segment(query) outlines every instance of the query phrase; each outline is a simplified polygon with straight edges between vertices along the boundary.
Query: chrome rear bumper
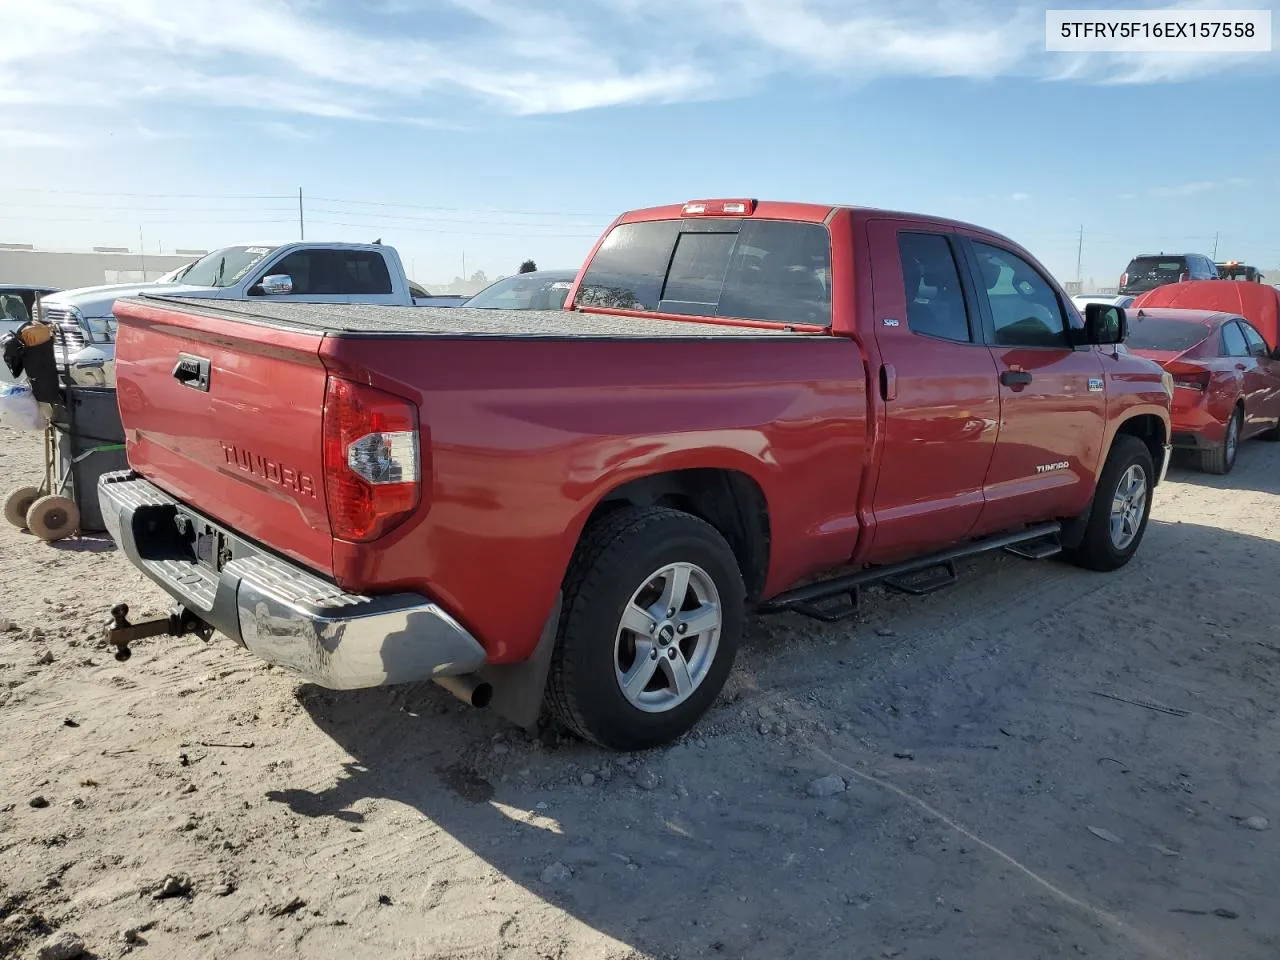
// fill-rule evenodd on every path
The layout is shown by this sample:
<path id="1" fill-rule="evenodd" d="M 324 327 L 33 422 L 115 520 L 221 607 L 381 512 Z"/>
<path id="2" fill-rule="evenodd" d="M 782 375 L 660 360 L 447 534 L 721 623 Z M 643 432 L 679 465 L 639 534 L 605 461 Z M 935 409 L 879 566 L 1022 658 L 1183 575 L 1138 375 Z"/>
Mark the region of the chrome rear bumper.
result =
<path id="1" fill-rule="evenodd" d="M 135 474 L 127 471 L 102 475 L 97 492 L 107 530 L 130 561 L 200 619 L 239 642 L 262 659 L 288 669 L 310 681 L 331 689 L 352 689 L 411 682 L 470 673 L 485 665 L 485 652 L 476 639 L 451 616 L 425 596 L 411 593 L 369 596 L 346 593 L 336 585 L 235 535 Z M 198 561 L 178 530 L 179 522 L 220 534 L 231 556 L 218 570 Z"/>

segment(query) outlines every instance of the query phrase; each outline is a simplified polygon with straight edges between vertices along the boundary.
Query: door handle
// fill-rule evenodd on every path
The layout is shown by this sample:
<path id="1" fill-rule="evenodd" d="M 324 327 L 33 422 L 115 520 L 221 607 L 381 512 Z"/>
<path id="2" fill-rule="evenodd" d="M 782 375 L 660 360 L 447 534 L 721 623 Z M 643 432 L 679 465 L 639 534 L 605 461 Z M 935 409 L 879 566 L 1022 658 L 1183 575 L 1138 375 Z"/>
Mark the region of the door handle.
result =
<path id="1" fill-rule="evenodd" d="M 882 399 L 889 401 L 896 399 L 896 371 L 892 364 L 883 364 L 880 369 L 880 387 Z"/>
<path id="2" fill-rule="evenodd" d="M 1247 368 L 1245 364 L 1241 363 L 1235 364 L 1235 368 L 1240 371 L 1245 371 Z"/>
<path id="3" fill-rule="evenodd" d="M 1015 370 L 1006 370 L 1001 373 L 1000 380 L 1003 385 L 1013 388 L 1019 389 L 1028 385 L 1032 382 L 1033 378 L 1031 373 L 1025 371 Z"/>
<path id="4" fill-rule="evenodd" d="M 180 353 L 172 372 L 172 377 L 184 386 L 205 392 L 209 391 L 210 362 L 207 358 L 203 358 L 188 354 Z"/>

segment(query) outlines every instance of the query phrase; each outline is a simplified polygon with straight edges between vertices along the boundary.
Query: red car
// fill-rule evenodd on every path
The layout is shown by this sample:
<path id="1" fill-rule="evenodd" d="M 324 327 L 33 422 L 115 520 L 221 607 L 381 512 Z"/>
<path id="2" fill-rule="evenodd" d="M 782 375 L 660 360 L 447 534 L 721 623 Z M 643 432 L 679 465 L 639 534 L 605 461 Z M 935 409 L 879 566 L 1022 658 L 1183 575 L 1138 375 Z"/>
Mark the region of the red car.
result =
<path id="1" fill-rule="evenodd" d="M 1138 309 L 1173 308 L 1227 313 L 1246 318 L 1269 344 L 1280 344 L 1280 289 L 1260 283 L 1248 283 L 1225 280 L 1209 280 L 1166 284 L 1137 297 L 1127 310 L 1133 315 Z"/>
<path id="2" fill-rule="evenodd" d="M 1280 353 L 1245 319 L 1237 314 L 1212 311 L 1138 308 L 1130 313 L 1127 350 L 1160 363 L 1174 378 L 1174 395 L 1171 413 L 1174 446 L 1194 451 L 1202 471 L 1226 475 L 1235 463 L 1239 442 L 1254 436 L 1280 441 Z"/>

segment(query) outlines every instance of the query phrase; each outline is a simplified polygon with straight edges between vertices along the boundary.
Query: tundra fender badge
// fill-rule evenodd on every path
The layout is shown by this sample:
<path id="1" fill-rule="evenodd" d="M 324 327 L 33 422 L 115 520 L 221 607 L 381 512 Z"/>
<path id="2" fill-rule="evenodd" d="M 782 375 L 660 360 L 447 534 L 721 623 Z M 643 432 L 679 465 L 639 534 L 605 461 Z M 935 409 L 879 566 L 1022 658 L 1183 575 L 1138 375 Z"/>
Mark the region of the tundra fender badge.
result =
<path id="1" fill-rule="evenodd" d="M 1037 465 L 1036 470 L 1038 474 L 1042 474 L 1062 470 L 1068 469 L 1070 465 L 1068 461 L 1060 461 L 1052 463 Z"/>
<path id="2" fill-rule="evenodd" d="M 1088 390 L 1091 392 L 1102 392 L 1104 387 L 1104 382 L 1102 378 L 1089 378 L 1088 383 Z"/>

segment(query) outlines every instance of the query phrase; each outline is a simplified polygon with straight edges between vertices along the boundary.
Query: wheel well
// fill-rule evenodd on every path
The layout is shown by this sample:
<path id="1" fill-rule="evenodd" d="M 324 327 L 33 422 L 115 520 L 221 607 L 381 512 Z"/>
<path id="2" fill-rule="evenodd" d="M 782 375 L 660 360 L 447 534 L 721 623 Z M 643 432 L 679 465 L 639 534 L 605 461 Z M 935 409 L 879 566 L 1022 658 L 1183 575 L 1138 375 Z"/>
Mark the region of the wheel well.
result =
<path id="1" fill-rule="evenodd" d="M 1168 441 L 1164 424 L 1158 416 L 1148 414 L 1134 417 L 1122 423 L 1117 431 L 1117 435 L 1124 434 L 1135 436 L 1143 441 L 1149 450 L 1158 472 L 1164 453 L 1164 446 Z"/>
<path id="2" fill-rule="evenodd" d="M 628 482 L 609 492 L 594 509 L 587 522 L 588 526 L 611 511 L 627 506 L 666 506 L 692 514 L 711 524 L 724 536 L 735 555 L 745 584 L 749 601 L 755 601 L 763 591 L 768 570 L 770 547 L 770 528 L 767 503 L 762 491 L 750 476 L 736 469 L 698 468 L 656 474 Z"/>

